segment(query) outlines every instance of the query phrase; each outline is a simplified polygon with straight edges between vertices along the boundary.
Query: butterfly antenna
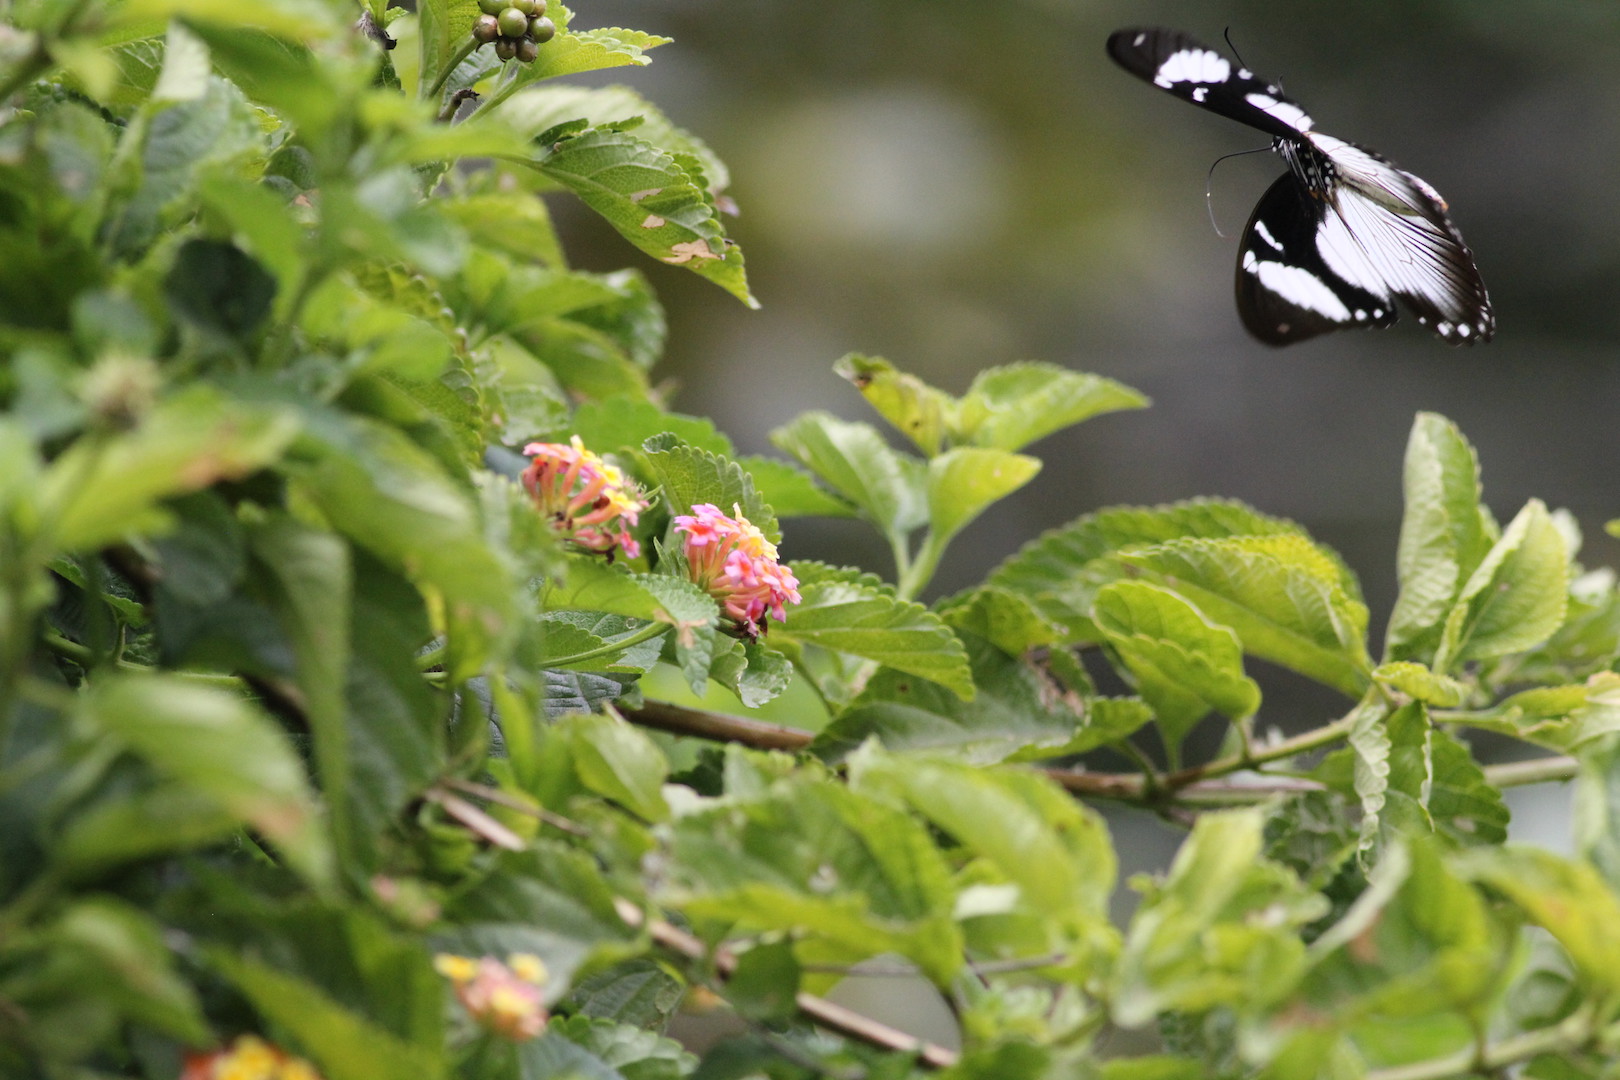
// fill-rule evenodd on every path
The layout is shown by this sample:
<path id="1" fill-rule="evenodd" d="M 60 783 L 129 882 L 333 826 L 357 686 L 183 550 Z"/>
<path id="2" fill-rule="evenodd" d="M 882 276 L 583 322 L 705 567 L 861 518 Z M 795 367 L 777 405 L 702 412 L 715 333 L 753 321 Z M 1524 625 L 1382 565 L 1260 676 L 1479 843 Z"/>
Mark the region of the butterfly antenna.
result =
<path id="1" fill-rule="evenodd" d="M 1223 38 L 1238 60 L 1240 67 L 1247 69 L 1248 65 L 1244 62 L 1240 52 L 1232 39 L 1230 25 L 1223 30 Z"/>
<path id="2" fill-rule="evenodd" d="M 1217 236 L 1225 239 L 1226 235 L 1220 228 L 1213 210 L 1212 187 L 1212 179 L 1215 168 L 1223 161 L 1234 157 L 1269 151 L 1271 147 L 1267 146 L 1223 155 L 1215 160 L 1211 165 L 1206 176 L 1206 204 L 1212 226 Z"/>

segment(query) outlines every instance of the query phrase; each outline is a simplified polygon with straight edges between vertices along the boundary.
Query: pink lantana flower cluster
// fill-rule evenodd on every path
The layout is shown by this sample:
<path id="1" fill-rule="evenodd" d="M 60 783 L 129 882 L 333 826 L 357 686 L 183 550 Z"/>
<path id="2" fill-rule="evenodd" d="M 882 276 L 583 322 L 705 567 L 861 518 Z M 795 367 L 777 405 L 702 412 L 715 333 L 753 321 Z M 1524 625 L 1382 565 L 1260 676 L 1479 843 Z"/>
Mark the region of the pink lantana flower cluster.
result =
<path id="1" fill-rule="evenodd" d="M 549 517 L 557 531 L 581 548 L 613 557 L 618 551 L 633 559 L 640 553 L 639 544 L 630 536 L 629 527 L 636 525 L 639 515 L 649 504 L 617 468 L 586 449 L 577 434 L 568 443 L 529 443 L 523 450 L 532 460 L 520 479 L 541 513 Z"/>
<path id="2" fill-rule="evenodd" d="M 675 516 L 674 529 L 684 535 L 683 552 L 689 567 L 691 580 L 720 602 L 736 633 L 752 641 L 765 632 L 764 616 L 768 612 L 779 621 L 785 620 L 784 604 L 800 602 L 797 577 L 777 562 L 777 547 L 734 506 L 735 517 L 727 516 L 712 504 L 697 504 L 690 515 Z"/>
<path id="3" fill-rule="evenodd" d="M 228 1047 L 212 1052 L 187 1054 L 179 1080 L 321 1080 L 320 1075 L 309 1062 L 289 1054 L 253 1035 L 241 1035 Z"/>
<path id="4" fill-rule="evenodd" d="M 503 963 L 490 955 L 476 959 L 450 954 L 438 954 L 434 961 L 436 970 L 449 980 L 456 996 L 471 1018 L 486 1030 L 512 1041 L 527 1041 L 543 1033 L 549 1017 L 540 989 L 548 977 L 542 960 L 532 954 L 514 953 Z"/>

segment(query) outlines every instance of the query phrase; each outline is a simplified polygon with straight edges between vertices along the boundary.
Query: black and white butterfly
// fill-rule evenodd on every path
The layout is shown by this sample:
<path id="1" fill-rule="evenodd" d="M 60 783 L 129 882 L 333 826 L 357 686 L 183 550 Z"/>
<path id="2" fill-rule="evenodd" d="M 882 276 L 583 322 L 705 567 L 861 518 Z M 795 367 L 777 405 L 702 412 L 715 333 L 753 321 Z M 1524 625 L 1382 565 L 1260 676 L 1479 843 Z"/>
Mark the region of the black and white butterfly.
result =
<path id="1" fill-rule="evenodd" d="M 1242 236 L 1236 286 L 1238 311 L 1246 329 L 1266 344 L 1285 345 L 1348 326 L 1385 327 L 1395 323 L 1397 300 L 1448 344 L 1490 341 L 1496 323 L 1482 278 L 1440 195 L 1428 183 L 1367 149 L 1314 131 L 1312 118 L 1279 88 L 1179 31 L 1147 28 L 1118 31 L 1108 38 L 1107 53 L 1126 70 L 1179 97 L 1265 132 L 1290 168 L 1262 196 Z"/>

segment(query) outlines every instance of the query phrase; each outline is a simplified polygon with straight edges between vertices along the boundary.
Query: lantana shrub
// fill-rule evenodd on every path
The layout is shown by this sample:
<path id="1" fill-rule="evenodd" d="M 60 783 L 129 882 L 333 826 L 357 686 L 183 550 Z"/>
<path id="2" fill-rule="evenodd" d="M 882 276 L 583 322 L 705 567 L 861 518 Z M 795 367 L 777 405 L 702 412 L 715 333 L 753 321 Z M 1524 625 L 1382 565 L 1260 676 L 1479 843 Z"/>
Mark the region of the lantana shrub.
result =
<path id="1" fill-rule="evenodd" d="M 1407 445 L 1396 601 L 1378 647 L 1354 571 L 1297 524 L 1229 500 L 1084 509 L 956 595 L 920 603 L 952 538 L 1040 470 L 1027 448 L 1054 431 L 1147 402 L 1117 381 L 1036 362 L 990 367 L 959 397 L 868 356 L 836 364 L 881 423 L 806 413 L 773 433 L 780 456 L 743 456 L 709 421 L 668 411 L 649 376 L 665 341 L 664 313 L 636 266 L 648 258 L 685 268 L 752 305 L 742 252 L 725 232 L 726 166 L 632 88 L 569 85 L 580 71 L 644 65 L 662 37 L 581 23 L 557 0 L 419 0 L 409 12 L 377 0 L 12 0 L 0 4 L 0 1047 L 5 1077 L 687 1080 L 948 1077 L 958 1080 L 1610 1076 L 1620 1045 L 1620 604 L 1613 572 L 1580 566 L 1574 521 L 1533 499 L 1502 524 L 1484 505 L 1474 450 L 1446 418 L 1419 414 Z M 948 1008 L 955 1035 L 926 1042 L 827 998 L 854 967 L 900 974 Z M 1102 801 L 1146 806 L 1185 830 L 1175 860 L 1123 906 Z M 1506 786 L 1573 784 L 1572 855 L 1507 844 Z M 796 560 L 788 521 L 816 515 L 856 519 L 887 541 L 893 564 L 869 569 Z M 540 196 L 581 200 L 629 241 L 617 273 L 570 269 Z M 1280 737 L 1248 668 L 1257 659 L 1323 684 L 1343 706 Z M 700 1055 L 669 1036 L 685 1012 L 725 1021 Z M 1227 734 L 1218 752 L 1189 759 L 1186 735 L 1213 713 Z M 1481 765 L 1469 740 L 1482 731 L 1523 753 Z"/>

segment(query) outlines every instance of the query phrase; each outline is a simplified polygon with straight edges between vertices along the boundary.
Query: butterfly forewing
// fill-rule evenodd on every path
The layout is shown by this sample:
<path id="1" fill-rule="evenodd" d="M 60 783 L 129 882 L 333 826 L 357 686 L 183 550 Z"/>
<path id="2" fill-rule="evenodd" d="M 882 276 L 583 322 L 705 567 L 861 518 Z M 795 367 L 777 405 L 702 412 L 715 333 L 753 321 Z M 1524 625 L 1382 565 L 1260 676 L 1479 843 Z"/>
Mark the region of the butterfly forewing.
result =
<path id="1" fill-rule="evenodd" d="M 1279 346 L 1350 326 L 1383 327 L 1395 322 L 1397 299 L 1445 341 L 1455 344 L 1489 341 L 1496 326 L 1483 281 L 1440 196 L 1430 185 L 1365 148 L 1314 132 L 1311 119 L 1279 89 L 1186 35 L 1173 30 L 1146 28 L 1118 31 L 1108 39 L 1108 54 L 1128 71 L 1177 96 L 1270 134 L 1290 169 L 1261 198 L 1244 233 L 1237 272 L 1237 302 L 1244 325 L 1260 340 Z"/>
<path id="2" fill-rule="evenodd" d="M 1128 71 L 1178 97 L 1278 137 L 1295 138 L 1313 126 L 1305 110 L 1282 94 L 1280 87 L 1262 79 L 1181 32 L 1160 28 L 1141 28 L 1114 32 L 1107 41 L 1109 55 Z"/>

